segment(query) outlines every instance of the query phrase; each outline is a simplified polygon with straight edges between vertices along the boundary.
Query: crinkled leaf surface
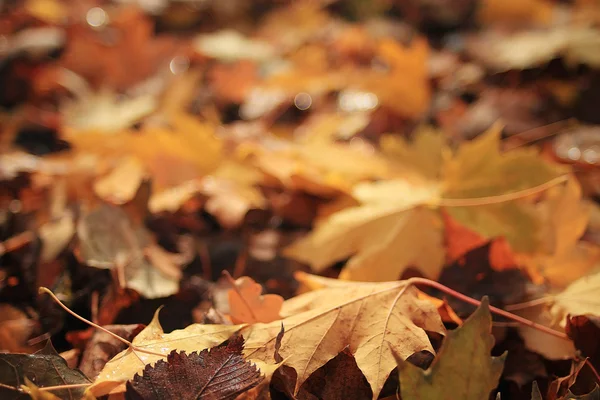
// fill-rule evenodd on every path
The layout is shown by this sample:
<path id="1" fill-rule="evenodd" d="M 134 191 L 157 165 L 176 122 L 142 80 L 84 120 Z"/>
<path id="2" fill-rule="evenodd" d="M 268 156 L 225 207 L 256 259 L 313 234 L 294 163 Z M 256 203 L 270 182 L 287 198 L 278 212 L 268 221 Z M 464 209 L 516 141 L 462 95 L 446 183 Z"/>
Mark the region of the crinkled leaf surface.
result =
<path id="1" fill-rule="evenodd" d="M 194 324 L 180 330 L 165 334 L 160 324 L 157 311 L 151 323 L 132 340 L 133 345 L 140 349 L 164 355 L 151 354 L 129 348 L 119 353 L 108 362 L 98 376 L 94 383 L 88 390 L 97 397 L 112 392 L 124 392 L 124 384 L 138 373 L 142 372 L 147 364 L 152 364 L 164 358 L 173 350 L 184 351 L 189 353 L 209 348 L 222 343 L 238 330 L 240 326 L 230 325 L 210 325 Z"/>
<path id="2" fill-rule="evenodd" d="M 427 301 L 418 299 L 416 288 L 407 286 L 405 281 L 378 283 L 357 283 L 347 282 L 343 285 L 314 291 L 296 297 L 284 302 L 281 313 L 284 319 L 266 324 L 255 324 L 244 328 L 243 333 L 246 340 L 245 354 L 248 359 L 270 361 L 274 355 L 276 339 L 283 323 L 285 329 L 279 354 L 286 359 L 285 364 L 295 369 L 298 375 L 295 391 L 314 372 L 346 348 L 355 358 L 358 366 L 371 386 L 374 398 L 378 396 L 391 371 L 396 365 L 394 353 L 405 359 L 417 352 L 424 351 L 435 353 L 425 331 L 437 332 L 443 334 L 445 330 L 434 305 Z"/>
<path id="3" fill-rule="evenodd" d="M 261 380 L 261 373 L 256 367 L 242 358 L 243 340 L 242 336 L 236 336 L 226 345 L 187 354 L 182 351 L 173 350 L 167 357 L 166 361 L 160 359 L 154 366 L 148 365 L 144 368 L 143 374 L 137 374 L 127 384 L 126 399 L 131 400 L 165 400 L 170 399 L 193 400 L 233 399 L 239 394 L 257 385 Z"/>
<path id="4" fill-rule="evenodd" d="M 494 340 L 491 334 L 491 315 L 489 311 L 487 298 L 484 298 L 480 307 L 465 322 L 462 326 L 453 331 L 449 332 L 437 356 L 429 370 L 424 371 L 407 362 L 399 360 L 400 388 L 402 400 L 434 399 L 438 400 L 449 399 L 478 400 L 487 399 L 490 393 L 497 385 L 503 368 L 505 356 L 492 358 L 490 354 Z"/>

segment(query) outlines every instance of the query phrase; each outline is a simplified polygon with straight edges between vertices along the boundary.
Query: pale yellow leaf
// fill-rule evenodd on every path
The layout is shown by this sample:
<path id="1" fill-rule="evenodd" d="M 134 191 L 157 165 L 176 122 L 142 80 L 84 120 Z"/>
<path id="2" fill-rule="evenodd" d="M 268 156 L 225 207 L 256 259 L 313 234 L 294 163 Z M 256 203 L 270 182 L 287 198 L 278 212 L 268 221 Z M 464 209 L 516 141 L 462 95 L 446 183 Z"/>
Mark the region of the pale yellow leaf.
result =
<path id="1" fill-rule="evenodd" d="M 406 235 L 407 231 L 402 229 L 410 219 L 411 209 L 420 204 L 435 202 L 437 197 L 437 188 L 433 186 L 415 186 L 404 180 L 395 180 L 359 185 L 354 189 L 355 197 L 366 202 L 363 206 L 348 208 L 333 214 L 307 236 L 286 249 L 284 254 L 298 260 L 310 264 L 314 271 L 320 271 L 337 261 L 356 255 L 357 261 L 351 260 L 350 264 L 354 263 L 354 269 L 368 255 L 367 259 L 386 251 L 389 258 L 394 256 L 388 252 L 398 253 L 396 249 L 405 250 L 415 244 Z M 389 279 L 397 279 L 399 275 L 389 276 L 408 266 L 394 261 L 392 265 L 388 264 L 381 264 L 375 269 Z M 441 223 L 438 228 L 431 216 L 425 210 L 417 213 L 413 222 L 420 218 L 428 222 L 422 229 L 427 230 L 432 227 L 441 234 Z M 431 260 L 438 257 L 421 253 L 418 259 L 412 259 L 412 252 L 408 261 L 419 265 L 421 259 Z M 424 233 L 423 235 L 434 239 L 432 247 L 442 240 L 435 240 L 437 235 Z M 437 262 L 424 262 L 428 269 Z M 441 254 L 440 263 L 444 256 L 441 250 L 436 253 Z M 394 236 L 396 230 L 404 234 Z M 390 241 L 393 242 L 394 249 L 390 249 Z M 394 268 L 394 272 L 385 272 L 390 268 Z M 432 276 L 436 274 L 426 271 Z M 412 231 L 409 236 L 415 236 Z M 386 280 L 383 276 L 380 280 Z"/>
<path id="2" fill-rule="evenodd" d="M 566 326 L 565 315 L 583 315 L 587 314 L 600 315 L 600 272 L 596 272 L 595 274 L 583 277 L 570 284 L 565 290 L 558 294 L 553 296 L 553 305 L 551 309 L 552 314 L 562 327 Z"/>
<path id="3" fill-rule="evenodd" d="M 575 354 L 575 347 L 571 341 L 552 336 L 538 330 L 523 326 L 518 327 L 520 335 L 524 341 L 527 348 L 538 353 L 551 360 L 563 360 L 573 358 Z M 516 311 L 517 314 L 527 319 L 555 330 L 564 332 L 564 324 L 561 324 L 557 318 L 551 314 L 550 310 L 546 306 L 542 305 Z"/>

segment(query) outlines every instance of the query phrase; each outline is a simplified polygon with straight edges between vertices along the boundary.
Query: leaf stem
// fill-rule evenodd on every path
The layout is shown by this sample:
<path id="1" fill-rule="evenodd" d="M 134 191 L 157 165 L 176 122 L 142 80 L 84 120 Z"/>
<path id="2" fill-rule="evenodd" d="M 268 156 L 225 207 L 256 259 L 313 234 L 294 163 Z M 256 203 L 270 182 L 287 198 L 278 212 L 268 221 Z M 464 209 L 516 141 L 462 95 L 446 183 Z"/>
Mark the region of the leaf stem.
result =
<path id="1" fill-rule="evenodd" d="M 542 192 L 550 188 L 566 181 L 569 179 L 569 175 L 565 174 L 537 186 L 530 188 L 510 193 L 499 195 L 476 198 L 452 199 L 443 198 L 436 202 L 435 206 L 444 207 L 468 207 L 498 204 L 519 199 Z"/>
<path id="2" fill-rule="evenodd" d="M 540 305 L 546 304 L 546 303 L 555 298 L 552 296 L 545 296 L 540 298 L 531 300 L 526 302 L 519 303 L 508 305 L 504 307 L 507 310 L 518 310 L 533 307 Z"/>
<path id="3" fill-rule="evenodd" d="M 554 330 L 545 326 L 498 308 L 490 305 L 489 308 L 491 312 L 526 326 L 565 340 L 571 341 L 566 334 L 562 332 Z M 431 287 L 441 291 L 458 299 L 472 305 L 479 306 L 481 302 L 465 295 L 435 281 L 423 278 L 411 278 L 407 280 L 407 284 L 421 285 Z"/>
<path id="4" fill-rule="evenodd" d="M 128 347 L 132 347 L 133 345 L 131 342 L 119 336 L 105 328 L 99 325 L 80 316 L 76 313 L 71 310 L 59 300 L 55 294 L 52 291 L 45 287 L 40 287 L 39 290 L 40 293 L 45 293 L 51 296 L 54 301 L 69 314 L 93 327 L 102 331 L 110 335 L 116 339 L 127 345 Z"/>
<path id="5" fill-rule="evenodd" d="M 71 310 L 59 300 L 55 294 L 52 291 L 45 287 L 40 287 L 39 290 L 40 293 L 46 293 L 51 296 L 54 301 L 69 314 L 93 327 L 102 331 L 106 333 L 125 344 L 134 351 L 138 351 L 140 352 L 158 356 L 163 357 L 167 356 L 165 354 L 159 353 L 148 350 L 143 349 L 136 346 L 131 342 L 125 339 L 105 328 L 87 319 L 80 316 L 76 313 Z"/>

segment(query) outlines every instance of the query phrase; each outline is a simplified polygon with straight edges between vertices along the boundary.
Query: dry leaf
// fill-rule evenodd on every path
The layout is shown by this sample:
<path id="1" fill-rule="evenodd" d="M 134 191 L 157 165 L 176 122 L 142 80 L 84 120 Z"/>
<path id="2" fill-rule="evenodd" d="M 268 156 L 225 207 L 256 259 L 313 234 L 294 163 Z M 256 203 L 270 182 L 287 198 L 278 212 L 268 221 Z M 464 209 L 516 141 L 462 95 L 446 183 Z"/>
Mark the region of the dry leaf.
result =
<path id="1" fill-rule="evenodd" d="M 353 354 L 359 367 L 369 382 L 373 391 L 373 399 L 377 398 L 388 376 L 395 366 L 394 353 L 405 359 L 417 352 L 423 351 L 434 352 L 425 330 L 444 334 L 444 329 L 435 307 L 430 303 L 417 298 L 418 289 L 407 287 L 405 281 L 372 284 L 347 282 L 343 287 L 328 288 L 304 294 L 284 302 L 281 314 L 284 319 L 266 324 L 254 324 L 242 330 L 246 341 L 246 358 L 270 362 L 275 350 L 275 343 L 283 322 L 285 331 L 279 352 L 286 360 L 284 364 L 293 367 L 298 375 L 295 392 L 310 375 L 346 348 Z"/>
<path id="2" fill-rule="evenodd" d="M 132 340 L 133 345 L 140 349 L 164 355 L 162 356 L 142 352 L 134 349 L 127 349 L 118 354 L 107 363 L 94 382 L 87 390 L 97 397 L 111 393 L 119 393 L 125 391 L 125 382 L 133 379 L 134 375 L 142 372 L 146 366 L 166 357 L 172 350 L 191 352 L 206 349 L 217 345 L 223 342 L 239 329 L 239 326 L 193 324 L 184 329 L 178 330 L 165 334 L 160 324 L 157 311 L 151 323 Z"/>
<path id="3" fill-rule="evenodd" d="M 537 210 L 546 227 L 542 238 L 543 252 L 527 255 L 518 255 L 520 262 L 531 270 L 533 274 L 540 274 L 543 278 L 556 287 L 563 287 L 591 271 L 600 260 L 600 248 L 593 244 L 579 241 L 586 229 L 590 216 L 590 205 L 582 201 L 580 184 L 572 177 L 564 186 L 552 188 L 546 193 L 545 200 L 538 205 Z"/>
<path id="4" fill-rule="evenodd" d="M 553 296 L 553 305 L 551 311 L 553 316 L 560 324 L 563 329 L 566 325 L 566 315 L 583 315 L 587 314 L 596 315 L 600 315 L 600 279 L 600 272 L 593 275 L 585 276 L 573 282 L 563 291 Z"/>
<path id="5" fill-rule="evenodd" d="M 234 324 L 249 323 L 268 323 L 277 320 L 281 318 L 279 314 L 283 303 L 283 298 L 278 295 L 270 294 L 262 295 L 262 286 L 249 277 L 241 277 L 233 282 L 233 288 L 228 291 L 228 298 L 230 311 L 229 314 Z"/>
<path id="6" fill-rule="evenodd" d="M 190 353 L 174 350 L 168 355 L 166 361 L 160 359 L 154 366 L 146 365 L 142 374 L 137 374 L 127 384 L 127 398 L 133 400 L 161 400 L 169 398 L 175 398 L 183 400 L 191 400 L 234 399 L 239 393 L 244 392 L 255 386 L 262 380 L 260 371 L 253 365 L 242 358 L 242 353 L 244 340 L 240 335 L 231 339 L 227 345 Z"/>
<path id="7" fill-rule="evenodd" d="M 101 178 L 94 183 L 94 191 L 100 198 L 118 205 L 126 203 L 133 199 L 143 181 L 145 174 L 144 166 L 136 157 L 129 157 L 120 161 L 114 169 L 107 175 Z"/>
<path id="8" fill-rule="evenodd" d="M 393 280 L 398 279 L 405 268 L 412 265 L 418 267 L 427 276 L 435 278 L 440 272 L 444 257 L 442 246 L 442 229 L 441 222 L 434 212 L 425 208 L 413 208 L 421 204 L 434 201 L 438 195 L 436 186 L 415 186 L 404 180 L 394 180 L 358 185 L 353 194 L 365 205 L 345 209 L 334 214 L 307 237 L 298 241 L 284 251 L 286 255 L 310 264 L 313 270 L 321 271 L 333 263 L 356 254 L 349 262 L 342 276 L 349 279 L 375 281 Z"/>
<path id="9" fill-rule="evenodd" d="M 491 316 L 486 297 L 480 306 L 465 322 L 461 327 L 449 332 L 436 358 L 430 368 L 425 371 L 401 359 L 399 360 L 400 392 L 403 400 L 431 399 L 442 400 L 448 399 L 479 400 L 487 398 L 492 390 L 497 386 L 504 364 L 505 355 L 498 357 L 491 357 L 490 353 L 494 344 L 494 339 L 491 333 Z"/>

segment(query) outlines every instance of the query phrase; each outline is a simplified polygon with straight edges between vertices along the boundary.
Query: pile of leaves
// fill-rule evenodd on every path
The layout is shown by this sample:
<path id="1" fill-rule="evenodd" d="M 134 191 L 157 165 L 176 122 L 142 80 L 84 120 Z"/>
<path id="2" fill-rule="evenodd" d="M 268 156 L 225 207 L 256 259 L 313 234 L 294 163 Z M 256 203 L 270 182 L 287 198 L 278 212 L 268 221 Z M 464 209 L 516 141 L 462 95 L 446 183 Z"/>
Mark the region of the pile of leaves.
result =
<path id="1" fill-rule="evenodd" d="M 595 0 L 316 0 L 312 1 L 174 0 L 9 0 L 0 2 L 0 399 L 379 399 L 600 399 L 600 188 L 600 120 L 596 109 L 600 96 L 600 4 Z"/>

